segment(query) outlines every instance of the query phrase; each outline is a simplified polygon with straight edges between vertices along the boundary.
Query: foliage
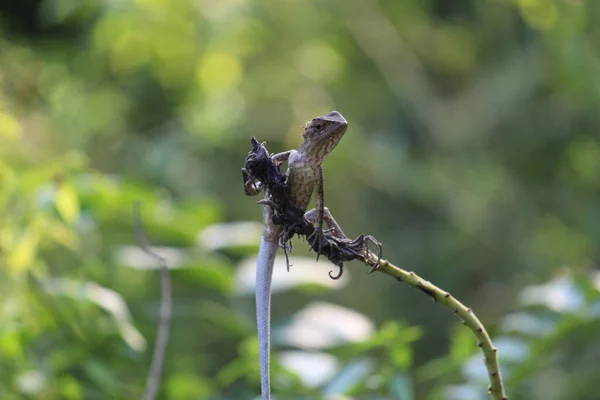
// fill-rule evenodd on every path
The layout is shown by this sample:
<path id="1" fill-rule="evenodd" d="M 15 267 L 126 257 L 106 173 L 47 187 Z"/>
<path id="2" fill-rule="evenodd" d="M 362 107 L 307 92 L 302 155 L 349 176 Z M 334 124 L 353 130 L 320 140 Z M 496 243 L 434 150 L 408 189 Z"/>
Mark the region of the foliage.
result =
<path id="1" fill-rule="evenodd" d="M 250 398 L 258 394 L 258 376 L 249 255 L 255 253 L 260 226 L 237 221 L 259 221 L 259 207 L 243 196 L 239 171 L 253 134 L 274 152 L 299 145 L 302 122 L 336 108 L 351 122 L 347 135 L 325 164 L 327 204 L 351 237 L 363 230 L 384 242 L 384 256 L 430 280 L 476 310 L 498 345 L 510 399 L 592 399 L 600 389 L 597 375 L 600 217 L 600 115 L 598 2 L 593 0 L 413 0 L 349 1 L 155 0 L 108 1 L 33 0 L 0 4 L 0 322 L 0 399 L 75 399 L 139 398 L 143 390 L 158 316 L 159 270 L 136 246 L 130 205 L 142 199 L 147 234 L 172 267 L 175 309 L 162 397 L 176 400 L 206 398 Z M 277 330 L 274 390 L 282 398 L 344 395 L 356 398 L 439 399 L 486 399 L 483 364 L 468 331 L 420 293 L 351 265 L 342 283 L 328 282 L 328 266 L 299 258 L 289 274 L 281 271 L 273 311 Z M 294 341 L 294 321 L 315 309 L 305 306 L 313 300 L 344 306 L 330 315 L 344 322 L 332 327 L 303 331 L 306 339 L 323 339 L 346 324 L 351 328 L 323 345 Z M 305 255 L 303 243 L 296 243 L 296 254 Z"/>

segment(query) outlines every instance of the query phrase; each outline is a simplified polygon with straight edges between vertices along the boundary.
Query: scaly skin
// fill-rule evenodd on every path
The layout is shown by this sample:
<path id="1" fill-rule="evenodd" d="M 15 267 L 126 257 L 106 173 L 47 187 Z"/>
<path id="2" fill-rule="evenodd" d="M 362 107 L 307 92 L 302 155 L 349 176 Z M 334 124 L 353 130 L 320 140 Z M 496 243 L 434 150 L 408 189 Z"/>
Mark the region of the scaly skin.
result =
<path id="1" fill-rule="evenodd" d="M 326 157 L 337 145 L 347 129 L 347 122 L 339 112 L 332 111 L 324 116 L 316 117 L 305 125 L 303 136 L 304 140 L 299 149 L 277 154 L 271 157 L 276 164 L 288 160 L 287 181 L 291 196 L 298 207 L 305 211 L 316 188 L 318 193 L 316 209 L 306 213 L 310 221 L 316 221 L 315 233 L 309 240 L 321 242 L 323 235 L 323 219 L 327 221 L 329 226 L 335 229 L 339 228 L 324 206 L 323 174 L 322 164 Z M 256 288 L 256 298 L 257 318 L 261 371 L 261 384 L 262 400 L 270 400 L 270 323 L 271 283 L 274 259 L 279 246 L 278 241 L 283 227 L 272 223 L 272 209 L 267 205 L 263 205 L 263 218 L 265 227 L 257 261 Z M 247 170 L 242 169 L 246 195 L 256 195 L 262 190 L 263 186 L 260 182 L 255 182 Z M 268 200 L 269 195 L 267 191 L 263 200 Z"/>

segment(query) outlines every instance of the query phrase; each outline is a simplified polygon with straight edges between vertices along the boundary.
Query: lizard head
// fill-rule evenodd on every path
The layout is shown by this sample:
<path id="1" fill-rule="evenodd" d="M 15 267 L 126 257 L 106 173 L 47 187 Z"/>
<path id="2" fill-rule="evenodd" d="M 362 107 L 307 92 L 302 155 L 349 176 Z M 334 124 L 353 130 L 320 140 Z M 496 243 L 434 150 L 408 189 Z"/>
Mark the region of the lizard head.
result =
<path id="1" fill-rule="evenodd" d="M 334 149 L 346 131 L 348 124 L 342 115 L 336 111 L 332 111 L 324 116 L 319 116 L 306 123 L 303 134 L 304 140 L 302 147 L 306 152 L 322 159 Z"/>

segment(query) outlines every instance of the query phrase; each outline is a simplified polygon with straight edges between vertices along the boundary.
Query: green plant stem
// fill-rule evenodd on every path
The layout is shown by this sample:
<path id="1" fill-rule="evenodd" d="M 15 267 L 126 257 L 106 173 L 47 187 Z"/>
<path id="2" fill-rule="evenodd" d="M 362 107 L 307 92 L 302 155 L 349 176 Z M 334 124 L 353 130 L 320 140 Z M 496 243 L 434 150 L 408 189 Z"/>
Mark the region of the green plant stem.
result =
<path id="1" fill-rule="evenodd" d="M 497 356 L 497 350 L 494 346 L 486 330 L 474 313 L 471 308 L 467 307 L 456 299 L 449 293 L 441 289 L 412 272 L 405 271 L 386 260 L 382 259 L 379 264 L 378 271 L 394 277 L 397 280 L 407 284 L 430 296 L 433 300 L 452 310 L 458 317 L 462 319 L 463 324 L 469 327 L 477 339 L 478 345 L 483 353 L 489 380 L 488 392 L 493 400 L 507 400 L 503 384 Z M 369 252 L 365 260 L 366 264 L 372 266 L 376 265 L 377 257 L 373 254 Z"/>

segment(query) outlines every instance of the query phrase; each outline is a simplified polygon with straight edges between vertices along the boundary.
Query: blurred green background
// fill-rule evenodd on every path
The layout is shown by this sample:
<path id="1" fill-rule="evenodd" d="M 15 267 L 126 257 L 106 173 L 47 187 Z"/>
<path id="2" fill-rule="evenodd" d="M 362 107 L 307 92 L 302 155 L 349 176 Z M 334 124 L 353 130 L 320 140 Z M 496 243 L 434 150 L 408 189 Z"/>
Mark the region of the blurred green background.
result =
<path id="1" fill-rule="evenodd" d="M 172 268 L 174 316 L 161 399 L 251 399 L 259 392 L 253 297 L 254 260 L 261 229 L 259 205 L 243 194 L 240 171 L 253 134 L 275 153 L 300 145 L 303 122 L 336 108 L 350 121 L 347 135 L 325 163 L 326 203 L 350 237 L 364 231 L 383 241 L 385 258 L 437 284 L 474 309 L 495 339 L 510 399 L 597 399 L 600 391 L 600 254 L 600 3 L 595 0 L 340 0 L 336 1 L 180 0 L 25 0 L 0 3 L 0 399 L 137 399 L 143 392 L 158 320 L 159 271 L 136 246 L 131 205 L 142 199 L 145 231 Z M 353 261 L 341 281 L 329 281 L 327 262 L 314 263 L 305 243 L 297 240 L 291 273 L 279 262 L 275 280 L 273 389 L 280 399 L 487 399 L 484 364 L 471 333 L 449 312 L 418 292 Z"/>

